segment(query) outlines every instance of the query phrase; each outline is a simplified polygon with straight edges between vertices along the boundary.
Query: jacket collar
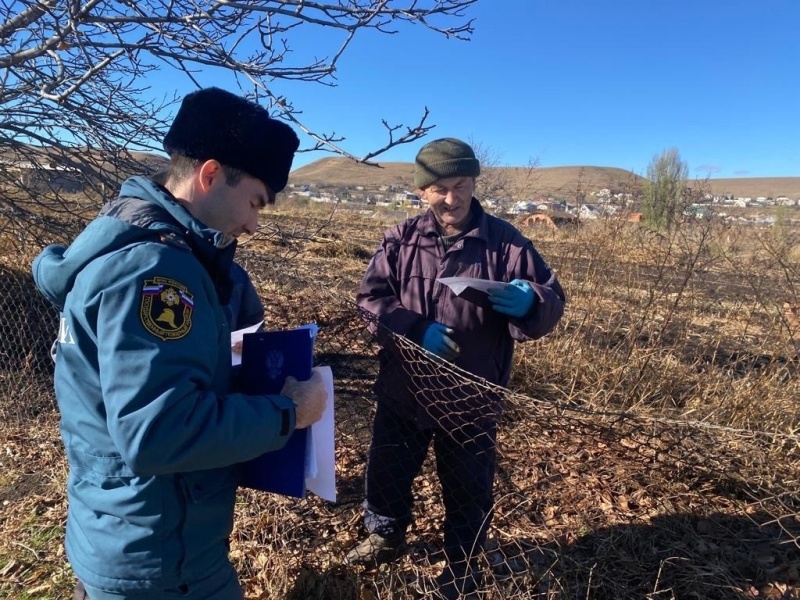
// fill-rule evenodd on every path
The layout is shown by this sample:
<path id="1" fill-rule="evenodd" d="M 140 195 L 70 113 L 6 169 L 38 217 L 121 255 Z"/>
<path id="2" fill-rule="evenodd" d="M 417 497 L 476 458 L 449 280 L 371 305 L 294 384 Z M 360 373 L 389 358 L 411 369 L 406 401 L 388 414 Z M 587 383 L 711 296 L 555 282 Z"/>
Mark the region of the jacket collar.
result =
<path id="1" fill-rule="evenodd" d="M 144 177 L 137 176 L 124 181 L 120 191 L 120 197 L 108 207 L 104 207 L 104 211 L 112 213 L 116 217 L 140 226 L 151 228 L 157 226 L 178 229 L 177 233 L 187 242 L 193 253 L 203 265 L 211 277 L 223 304 L 227 302 L 230 295 L 231 282 L 229 273 L 237 245 L 235 240 L 217 230 L 210 228 L 192 216 L 186 208 L 164 187 Z M 131 209 L 126 210 L 122 208 L 127 204 L 132 205 Z"/>
<path id="2" fill-rule="evenodd" d="M 119 197 L 120 201 L 129 198 L 138 198 L 158 206 L 170 216 L 172 221 L 178 224 L 183 231 L 184 237 L 192 244 L 194 252 L 198 252 L 205 256 L 209 256 L 231 245 L 235 246 L 230 237 L 219 231 L 209 227 L 198 220 L 164 187 L 144 177 L 136 176 L 128 179 L 122 184 Z"/>

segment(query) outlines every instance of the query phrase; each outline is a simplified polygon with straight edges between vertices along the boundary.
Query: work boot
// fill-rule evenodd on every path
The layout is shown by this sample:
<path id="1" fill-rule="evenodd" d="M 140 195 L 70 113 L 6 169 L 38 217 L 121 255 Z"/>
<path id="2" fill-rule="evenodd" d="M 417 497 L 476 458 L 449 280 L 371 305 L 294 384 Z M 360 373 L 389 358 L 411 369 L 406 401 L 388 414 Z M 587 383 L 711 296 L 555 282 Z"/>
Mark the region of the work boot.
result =
<path id="1" fill-rule="evenodd" d="M 446 566 L 436 580 L 436 590 L 433 597 L 439 600 L 476 600 L 480 597 L 479 590 L 483 581 L 483 573 L 474 563 L 467 566 L 461 563 L 452 567 Z"/>
<path id="2" fill-rule="evenodd" d="M 386 536 L 377 533 L 371 533 L 368 537 L 347 553 L 344 559 L 344 564 L 350 566 L 362 566 L 370 568 L 393 561 L 404 553 L 406 549 L 403 535 L 394 534 Z"/>

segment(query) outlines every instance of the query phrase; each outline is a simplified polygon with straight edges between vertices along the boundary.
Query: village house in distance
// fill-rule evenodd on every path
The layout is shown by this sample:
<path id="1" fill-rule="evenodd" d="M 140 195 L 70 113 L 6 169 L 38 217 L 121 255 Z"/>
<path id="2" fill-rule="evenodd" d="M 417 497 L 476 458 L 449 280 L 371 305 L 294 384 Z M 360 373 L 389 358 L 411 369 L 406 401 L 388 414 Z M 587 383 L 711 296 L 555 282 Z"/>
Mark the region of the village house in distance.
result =
<path id="1" fill-rule="evenodd" d="M 600 167 L 554 167 L 535 169 L 527 173 L 526 186 L 513 181 L 523 169 L 505 168 L 486 168 L 478 181 L 477 195 L 487 210 L 499 216 L 531 225 L 542 224 L 551 227 L 593 219 L 611 218 L 637 221 L 641 219 L 640 204 L 645 180 L 626 170 Z M 297 201 L 337 205 L 338 209 L 357 211 L 363 215 L 392 211 L 410 214 L 426 208 L 414 191 L 412 181 L 413 163 L 386 163 L 392 166 L 383 169 L 362 165 L 348 167 L 352 173 L 348 176 L 346 159 L 327 158 L 295 170 L 284 193 Z M 684 219 L 703 219 L 713 217 L 742 224 L 769 225 L 780 218 L 800 223 L 800 177 L 796 178 L 710 180 L 689 182 L 683 213 Z M 774 193 L 783 189 L 797 193 Z M 491 181 L 482 189 L 485 178 Z M 352 184 L 348 179 L 361 181 Z"/>
<path id="2" fill-rule="evenodd" d="M 645 179 L 629 171 L 611 167 L 491 167 L 483 169 L 476 193 L 488 211 L 505 218 L 530 225 L 544 225 L 554 228 L 587 220 L 610 218 L 636 221 L 641 218 L 640 205 Z M 351 210 L 366 215 L 397 211 L 399 216 L 410 215 L 426 208 L 413 189 L 413 163 L 382 163 L 380 167 L 361 164 L 346 158 L 322 158 L 293 171 L 282 197 L 298 202 L 335 204 L 338 210 Z M 8 184 L 45 193 L 80 194 L 101 182 L 112 179 L 114 184 L 130 174 L 152 174 L 164 168 L 167 158 L 151 153 L 123 153 L 110 157 L 99 151 L 84 153 L 80 162 L 57 153 L 33 147 L 0 153 L 0 171 Z M 709 179 L 687 182 L 687 195 L 683 210 L 684 219 L 703 219 L 711 217 L 737 223 L 767 226 L 776 222 L 800 224 L 800 177 L 771 178 Z"/>

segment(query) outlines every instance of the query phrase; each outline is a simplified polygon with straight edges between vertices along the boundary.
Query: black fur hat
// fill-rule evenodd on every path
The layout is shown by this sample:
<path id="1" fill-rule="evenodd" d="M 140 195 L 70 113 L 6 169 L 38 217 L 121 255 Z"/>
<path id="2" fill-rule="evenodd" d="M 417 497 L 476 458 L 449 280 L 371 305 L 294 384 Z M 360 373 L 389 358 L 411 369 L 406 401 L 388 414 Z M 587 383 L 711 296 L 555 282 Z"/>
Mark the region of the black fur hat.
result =
<path id="1" fill-rule="evenodd" d="M 163 142 L 164 149 L 171 156 L 175 154 L 198 160 L 217 160 L 223 165 L 238 169 L 265 183 L 273 193 L 280 192 L 286 185 L 294 154 L 300 143 L 295 132 L 288 124 L 270 117 L 268 111 L 256 103 L 219 88 L 211 87 L 192 92 L 183 99 L 181 106 Z"/>

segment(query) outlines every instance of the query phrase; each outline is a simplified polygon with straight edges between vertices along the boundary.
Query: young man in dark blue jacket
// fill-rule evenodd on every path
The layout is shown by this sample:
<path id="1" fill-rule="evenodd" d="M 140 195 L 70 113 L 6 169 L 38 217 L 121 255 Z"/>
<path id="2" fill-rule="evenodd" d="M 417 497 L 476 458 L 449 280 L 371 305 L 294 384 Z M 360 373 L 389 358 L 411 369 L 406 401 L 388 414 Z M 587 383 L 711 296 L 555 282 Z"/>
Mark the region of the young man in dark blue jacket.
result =
<path id="1" fill-rule="evenodd" d="M 126 180 L 117 199 L 104 206 L 99 216 L 67 247 L 50 245 L 33 262 L 34 277 L 39 290 L 62 311 L 55 367 L 55 389 L 61 415 L 61 432 L 69 464 L 66 550 L 83 594 L 92 600 L 154 600 L 180 598 L 191 600 L 241 600 L 242 592 L 228 556 L 227 540 L 232 529 L 239 463 L 283 446 L 295 428 L 307 427 L 321 417 L 327 393 L 319 376 L 304 383 L 289 379 L 279 396 L 251 396 L 230 392 L 231 350 L 227 305 L 232 291 L 231 265 L 238 235 L 256 230 L 259 211 L 285 186 L 299 139 L 288 125 L 270 118 L 265 108 L 223 90 L 209 87 L 186 96 L 163 143 L 171 161 L 164 187 L 142 176 Z"/>

